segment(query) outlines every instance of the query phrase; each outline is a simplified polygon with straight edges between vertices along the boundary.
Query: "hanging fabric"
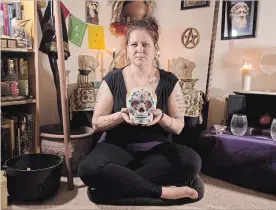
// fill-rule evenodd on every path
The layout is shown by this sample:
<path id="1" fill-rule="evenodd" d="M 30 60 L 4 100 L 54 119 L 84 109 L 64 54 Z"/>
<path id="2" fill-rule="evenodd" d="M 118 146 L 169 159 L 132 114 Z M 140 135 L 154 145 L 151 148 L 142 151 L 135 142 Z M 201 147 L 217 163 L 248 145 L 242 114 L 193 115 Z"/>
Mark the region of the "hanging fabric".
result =
<path id="1" fill-rule="evenodd" d="M 56 43 L 55 26 L 55 22 L 53 12 L 53 1 L 51 0 L 48 3 L 42 22 L 42 38 L 39 49 L 42 52 L 49 55 L 54 59 L 57 59 L 57 48 Z M 62 28 L 63 35 L 64 49 L 64 59 L 67 60 L 70 55 L 68 41 L 67 26 L 66 28 L 65 18 L 62 10 L 61 8 Z"/>

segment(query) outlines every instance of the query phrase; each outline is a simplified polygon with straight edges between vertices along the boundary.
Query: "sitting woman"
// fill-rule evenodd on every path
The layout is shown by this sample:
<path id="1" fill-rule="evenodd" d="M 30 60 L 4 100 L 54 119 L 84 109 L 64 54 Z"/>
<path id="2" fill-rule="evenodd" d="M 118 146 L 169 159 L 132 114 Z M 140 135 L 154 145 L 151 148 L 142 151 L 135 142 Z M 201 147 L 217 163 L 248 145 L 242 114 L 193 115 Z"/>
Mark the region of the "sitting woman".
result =
<path id="1" fill-rule="evenodd" d="M 130 61 L 130 65 L 120 69 L 116 69 L 110 72 L 105 76 L 98 93 L 92 121 L 94 131 L 106 131 L 105 141 L 97 145 L 86 157 L 79 166 L 79 176 L 85 184 L 92 188 L 107 199 L 116 199 L 130 197 L 138 197 L 157 198 L 165 201 L 185 198 L 192 202 L 201 199 L 202 195 L 190 186 L 179 186 L 180 183 L 187 183 L 192 180 L 199 178 L 198 174 L 201 168 L 201 160 L 198 154 L 191 149 L 187 147 L 173 143 L 170 138 L 172 133 L 179 134 L 184 126 L 184 107 L 183 94 L 177 77 L 173 74 L 153 66 L 158 48 L 158 26 L 154 18 L 134 22 L 128 29 L 126 45 L 127 57 Z M 146 87 L 157 94 L 157 107 L 154 112 L 153 120 L 147 125 L 142 126 L 136 124 L 130 119 L 126 103 L 126 95 L 134 88 Z M 200 182 L 202 189 L 204 183 Z"/>

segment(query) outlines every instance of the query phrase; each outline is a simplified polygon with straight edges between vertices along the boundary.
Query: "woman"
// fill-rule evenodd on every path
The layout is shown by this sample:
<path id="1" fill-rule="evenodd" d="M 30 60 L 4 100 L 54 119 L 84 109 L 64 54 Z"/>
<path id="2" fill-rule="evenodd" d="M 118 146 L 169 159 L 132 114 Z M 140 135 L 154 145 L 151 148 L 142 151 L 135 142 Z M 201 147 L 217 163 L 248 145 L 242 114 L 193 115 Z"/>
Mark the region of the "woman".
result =
<path id="1" fill-rule="evenodd" d="M 96 131 L 105 131 L 107 132 L 105 141 L 97 145 L 88 156 L 84 159 L 79 168 L 79 175 L 83 182 L 90 187 L 95 188 L 98 192 L 107 197 L 113 198 L 134 197 L 145 197 L 167 199 L 178 199 L 183 198 L 198 199 L 198 192 L 188 186 L 176 187 L 179 183 L 183 183 L 196 177 L 200 170 L 201 165 L 201 161 L 198 155 L 191 149 L 184 146 L 175 144 L 170 141 L 170 133 L 180 134 L 184 126 L 184 106 L 183 95 L 177 77 L 173 74 L 160 69 L 155 68 L 153 65 L 158 49 L 158 26 L 154 19 L 150 19 L 137 21 L 128 28 L 126 47 L 127 57 L 130 61 L 130 65 L 123 68 L 114 70 L 106 75 L 99 90 L 97 97 L 92 121 L 93 127 Z M 142 126 L 136 125 L 130 120 L 126 106 L 126 94 L 134 88 L 145 87 L 149 88 L 157 94 L 157 107 L 154 113 L 154 117 L 152 122 L 146 126 Z"/>

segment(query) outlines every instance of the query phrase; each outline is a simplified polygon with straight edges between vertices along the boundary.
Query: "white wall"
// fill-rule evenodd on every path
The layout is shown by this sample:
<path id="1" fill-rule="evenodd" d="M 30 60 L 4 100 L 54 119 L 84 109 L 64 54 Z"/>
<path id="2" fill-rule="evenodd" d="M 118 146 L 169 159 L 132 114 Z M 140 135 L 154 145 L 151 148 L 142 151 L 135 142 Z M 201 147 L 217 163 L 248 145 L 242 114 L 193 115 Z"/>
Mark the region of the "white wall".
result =
<path id="1" fill-rule="evenodd" d="M 253 69 L 252 84 L 251 89 L 254 90 L 265 91 L 268 87 L 268 77 L 259 69 L 261 55 L 265 52 L 276 52 L 276 24 L 272 23 L 276 20 L 276 15 L 275 11 L 276 7 L 276 1 L 272 0 L 263 0 L 259 2 L 259 8 L 257 24 L 257 33 L 256 38 L 233 40 L 230 41 L 220 40 L 220 27 L 217 33 L 217 41 L 216 46 L 214 67 L 212 75 L 212 81 L 210 94 L 211 96 L 210 108 L 208 121 L 210 125 L 222 122 L 224 115 L 224 105 L 225 97 L 237 90 L 241 90 L 241 79 L 242 77 L 240 69 L 243 59 L 249 58 L 252 59 Z M 271 90 L 276 91 L 276 73 L 271 78 Z M 221 15 L 218 24 L 221 25 Z"/>
<path id="2" fill-rule="evenodd" d="M 259 3 L 259 9 L 257 31 L 257 38 L 227 41 L 220 41 L 221 15 L 219 18 L 215 55 L 214 70 L 212 76 L 211 93 L 211 105 L 209 115 L 209 124 L 218 123 L 222 120 L 224 111 L 224 100 L 226 96 L 235 90 L 241 90 L 241 76 L 240 67 L 242 58 L 249 56 L 253 61 L 253 66 L 255 70 L 254 77 L 252 83 L 252 89 L 259 90 L 266 90 L 267 78 L 258 68 L 261 54 L 264 50 L 274 47 L 274 51 L 276 51 L 276 25 L 273 20 L 276 20 L 276 0 L 264 0 Z M 170 1 L 166 0 L 157 0 L 157 6 L 155 13 L 161 27 L 160 46 L 161 58 L 160 56 L 161 67 L 166 68 L 168 58 L 183 57 L 195 62 L 197 66 L 192 75 L 196 78 L 200 78 L 197 87 L 205 91 L 212 26 L 214 6 L 214 1 L 211 1 L 210 7 L 190 10 L 180 10 L 181 0 Z M 58 122 L 58 118 L 56 105 L 55 90 L 51 71 L 47 57 L 41 53 L 40 74 L 40 119 L 42 125 L 52 123 Z M 97 55 L 97 51 L 88 49 L 88 37 L 87 30 L 81 48 L 69 42 L 71 55 L 65 63 L 67 70 L 70 70 L 69 79 L 69 84 L 75 84 L 77 80 L 77 74 L 78 64 L 77 59 L 78 55 L 83 54 Z M 106 46 L 111 51 L 114 47 L 118 49 L 121 47 L 121 40 L 111 35 L 109 28 L 111 13 L 111 8 L 107 6 L 107 0 L 101 0 L 99 13 L 100 25 L 104 26 Z M 183 31 L 189 27 L 194 27 L 200 32 L 200 42 L 196 48 L 190 50 L 185 48 L 181 42 L 181 36 Z M 63 2 L 72 14 L 84 21 L 85 19 L 85 0 L 76 1 L 68 0 L 64 0 Z M 111 56 L 105 53 L 104 58 L 104 68 L 107 69 L 111 61 Z M 276 91 L 276 74 L 270 81 L 274 81 L 273 88 Z"/>

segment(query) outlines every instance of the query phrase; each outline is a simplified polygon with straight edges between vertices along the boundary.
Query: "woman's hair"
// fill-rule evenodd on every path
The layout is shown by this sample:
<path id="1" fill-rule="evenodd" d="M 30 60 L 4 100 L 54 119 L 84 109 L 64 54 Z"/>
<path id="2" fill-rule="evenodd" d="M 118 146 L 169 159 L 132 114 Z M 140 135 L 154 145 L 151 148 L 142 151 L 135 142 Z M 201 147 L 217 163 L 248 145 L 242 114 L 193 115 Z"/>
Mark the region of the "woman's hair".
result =
<path id="1" fill-rule="evenodd" d="M 140 20 L 134 20 L 130 22 L 127 26 L 126 41 L 126 46 L 128 43 L 131 32 L 132 32 L 135 30 L 144 30 L 148 32 L 151 37 L 156 48 L 158 50 L 159 31 L 159 27 L 155 18 L 153 17 L 149 17 L 151 18 L 147 18 Z"/>

